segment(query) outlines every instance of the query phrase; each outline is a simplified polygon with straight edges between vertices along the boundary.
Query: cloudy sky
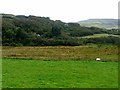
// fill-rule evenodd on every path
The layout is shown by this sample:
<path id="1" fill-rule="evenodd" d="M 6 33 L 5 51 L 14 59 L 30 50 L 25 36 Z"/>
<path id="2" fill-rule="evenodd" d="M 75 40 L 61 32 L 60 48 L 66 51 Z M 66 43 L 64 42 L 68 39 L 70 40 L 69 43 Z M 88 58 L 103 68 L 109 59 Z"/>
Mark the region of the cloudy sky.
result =
<path id="1" fill-rule="evenodd" d="M 116 18 L 114 19 L 118 18 L 118 1 L 120 0 L 0 0 L 0 13 L 12 14 L 19 15 L 33 15 L 40 16 L 49 17 L 53 20 L 61 20 L 65 22 L 74 22 L 82 20 L 97 18 Z"/>

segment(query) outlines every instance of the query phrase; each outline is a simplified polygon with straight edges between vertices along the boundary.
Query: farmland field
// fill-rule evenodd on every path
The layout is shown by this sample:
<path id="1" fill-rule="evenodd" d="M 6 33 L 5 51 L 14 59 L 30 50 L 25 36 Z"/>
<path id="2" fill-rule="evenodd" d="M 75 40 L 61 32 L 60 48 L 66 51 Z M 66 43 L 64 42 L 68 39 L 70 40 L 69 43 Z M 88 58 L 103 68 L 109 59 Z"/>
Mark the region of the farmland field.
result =
<path id="1" fill-rule="evenodd" d="M 15 58 L 30 59 L 47 60 L 94 60 L 98 57 L 100 57 L 102 61 L 117 61 L 118 59 L 118 47 L 113 45 L 87 45 L 85 46 L 35 46 L 31 47 L 33 46 L 16 47 L 6 47 L 4 46 L 2 50 L 3 54 L 2 52 L 2 57 L 5 58 Z"/>
<path id="2" fill-rule="evenodd" d="M 88 61 L 46 61 L 30 60 L 26 60 L 18 59 L 20 60 L 12 59 L 3 59 L 3 88 L 117 88 L 118 86 L 118 66 L 117 62 L 106 62 Z"/>
<path id="3" fill-rule="evenodd" d="M 3 88 L 118 88 L 118 61 L 117 63 L 118 57 L 118 50 L 117 46 L 109 45 L 89 45 L 85 46 L 38 46 L 29 47 L 31 46 L 17 47 L 7 47 L 3 46 L 2 49 L 3 53 L 2 68 L 3 69 L 2 74 L 2 81 Z M 94 60 L 98 57 L 102 58 L 101 59 L 101 61 L 96 61 Z"/>

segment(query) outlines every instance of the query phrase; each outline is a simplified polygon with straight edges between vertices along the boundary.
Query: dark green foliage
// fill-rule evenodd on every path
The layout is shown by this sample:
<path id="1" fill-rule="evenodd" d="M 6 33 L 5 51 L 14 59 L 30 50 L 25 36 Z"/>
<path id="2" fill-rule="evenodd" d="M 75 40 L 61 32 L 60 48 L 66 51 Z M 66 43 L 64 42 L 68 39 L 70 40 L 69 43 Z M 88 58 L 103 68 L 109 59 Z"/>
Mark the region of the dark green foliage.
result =
<path id="1" fill-rule="evenodd" d="M 62 27 L 60 23 L 56 21 L 52 27 L 51 32 L 51 37 L 56 37 L 61 35 L 61 33 Z"/>
<path id="2" fill-rule="evenodd" d="M 3 14 L 2 32 L 2 41 L 3 45 L 12 46 L 34 46 L 32 45 L 39 46 L 39 45 L 46 46 L 51 45 L 53 46 L 58 45 L 73 46 L 77 45 L 86 44 L 90 42 L 93 43 L 95 43 L 99 41 L 102 43 L 110 43 L 115 44 L 116 42 L 116 38 L 112 37 L 108 38 L 104 40 L 103 39 L 103 38 L 97 41 L 97 39 L 79 39 L 76 37 L 86 36 L 90 35 L 103 33 L 114 34 L 118 34 L 118 30 L 110 30 L 102 29 L 94 27 L 85 27 L 81 26 L 77 23 L 65 23 L 59 20 L 54 21 L 49 19 L 48 17 L 38 17 L 30 15 L 31 16 L 17 15 L 17 16 L 9 14 Z"/>
<path id="3" fill-rule="evenodd" d="M 120 35 L 120 31 L 117 29 L 113 29 L 106 31 L 108 34 Z"/>
<path id="4" fill-rule="evenodd" d="M 119 38 L 118 37 L 108 36 L 110 37 L 106 37 L 96 38 L 90 38 L 86 40 L 86 43 L 90 43 L 103 44 L 118 44 L 119 42 L 118 43 Z"/>

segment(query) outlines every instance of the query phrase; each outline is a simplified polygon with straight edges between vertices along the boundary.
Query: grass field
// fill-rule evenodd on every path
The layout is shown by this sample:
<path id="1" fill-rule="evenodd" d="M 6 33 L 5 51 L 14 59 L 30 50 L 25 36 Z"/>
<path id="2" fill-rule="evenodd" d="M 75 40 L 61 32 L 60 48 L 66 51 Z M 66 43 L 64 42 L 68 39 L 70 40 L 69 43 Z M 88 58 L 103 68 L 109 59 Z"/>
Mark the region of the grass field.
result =
<path id="1" fill-rule="evenodd" d="M 109 45 L 89 45 L 85 46 L 38 46 L 29 47 L 31 46 L 17 47 L 7 47 L 3 46 L 2 49 L 2 54 L 3 58 L 2 63 L 2 69 L 3 69 L 2 73 L 3 83 L 2 81 L 3 88 L 117 88 L 118 86 L 118 48 L 117 46 Z M 102 58 L 101 59 L 101 61 L 98 61 L 94 60 L 98 57 Z"/>
<path id="2" fill-rule="evenodd" d="M 18 59 L 20 60 L 14 59 L 3 59 L 3 65 L 2 63 L 3 69 L 3 88 L 117 88 L 118 86 L 118 63 L 116 62 L 107 62 L 89 61 L 48 61 L 30 60 L 26 60 Z"/>
<path id="3" fill-rule="evenodd" d="M 117 46 L 109 45 L 88 45 L 84 46 L 37 46 L 39 47 L 35 46 L 31 47 L 30 46 L 18 47 L 5 47 L 4 45 L 2 52 L 3 50 L 3 55 L 2 53 L 3 58 L 15 58 L 30 59 L 47 60 L 94 60 L 98 57 L 100 57 L 102 61 L 117 61 L 118 59 L 118 48 Z"/>
<path id="4" fill-rule="evenodd" d="M 108 36 L 114 36 L 114 37 L 118 37 L 119 35 L 113 35 L 113 34 L 94 34 L 94 35 L 84 36 L 82 38 L 99 38 L 99 37 L 108 37 Z M 81 38 L 81 37 L 80 38 Z"/>

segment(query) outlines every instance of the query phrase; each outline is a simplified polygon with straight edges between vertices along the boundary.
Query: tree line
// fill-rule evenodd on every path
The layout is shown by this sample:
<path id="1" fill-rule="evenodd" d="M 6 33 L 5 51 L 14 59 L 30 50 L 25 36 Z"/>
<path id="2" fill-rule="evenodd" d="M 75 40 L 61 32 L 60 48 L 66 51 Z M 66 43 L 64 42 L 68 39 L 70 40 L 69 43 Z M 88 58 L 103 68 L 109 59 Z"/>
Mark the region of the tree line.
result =
<path id="1" fill-rule="evenodd" d="M 79 37 L 91 35 L 103 33 L 112 34 L 119 34 L 117 31 L 119 30 L 112 30 L 114 29 L 108 30 L 95 27 L 84 27 L 79 25 L 81 24 L 75 23 L 66 23 L 59 20 L 52 20 L 48 17 L 44 17 L 32 16 L 33 15 L 28 16 L 20 15 L 15 15 L 17 16 L 10 14 L 2 14 L 2 44 L 5 46 L 42 46 L 54 46 L 61 45 L 70 46 L 81 45 L 89 43 L 108 43 L 113 44 L 117 43 L 116 40 L 118 38 L 114 37 L 110 37 L 95 39 L 88 39 L 78 38 L 80 39 L 76 38 Z"/>

